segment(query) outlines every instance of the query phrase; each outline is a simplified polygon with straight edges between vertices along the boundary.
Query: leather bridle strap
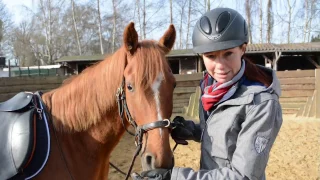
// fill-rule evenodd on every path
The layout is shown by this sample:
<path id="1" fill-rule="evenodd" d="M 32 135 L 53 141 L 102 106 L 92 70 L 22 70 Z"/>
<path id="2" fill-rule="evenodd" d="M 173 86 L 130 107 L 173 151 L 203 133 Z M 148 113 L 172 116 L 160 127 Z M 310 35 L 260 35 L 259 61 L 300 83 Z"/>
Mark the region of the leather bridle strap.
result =
<path id="1" fill-rule="evenodd" d="M 140 126 L 138 126 L 138 129 L 141 129 L 145 131 L 145 132 L 158 128 L 172 128 L 172 127 L 171 123 L 169 119 L 163 119 L 165 120 L 161 120 L 154 122 L 150 123 Z"/>
<path id="2" fill-rule="evenodd" d="M 136 137 L 136 141 L 135 141 L 137 148 L 133 157 L 132 161 L 125 179 L 127 180 L 129 177 L 133 167 L 134 163 L 142 148 L 142 147 L 143 141 L 142 143 L 144 133 L 151 130 L 158 128 L 167 128 L 171 129 L 172 125 L 169 119 L 160 120 L 150 123 L 139 126 L 138 127 L 136 123 L 134 120 L 131 115 L 128 107 L 126 101 L 125 90 L 124 92 L 125 79 L 123 78 L 121 85 L 117 90 L 116 96 L 117 98 L 117 102 L 119 113 L 120 118 L 123 126 L 128 133 Z M 129 131 L 125 125 L 124 121 L 125 117 L 125 115 L 128 121 L 134 128 L 136 132 L 135 134 Z"/>

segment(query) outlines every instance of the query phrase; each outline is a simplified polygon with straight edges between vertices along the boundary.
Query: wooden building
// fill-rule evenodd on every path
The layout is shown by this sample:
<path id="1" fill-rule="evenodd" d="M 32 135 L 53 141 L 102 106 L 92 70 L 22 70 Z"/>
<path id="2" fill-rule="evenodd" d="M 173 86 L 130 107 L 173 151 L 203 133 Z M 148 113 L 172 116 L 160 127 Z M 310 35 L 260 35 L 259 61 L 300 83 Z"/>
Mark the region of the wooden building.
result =
<path id="1" fill-rule="evenodd" d="M 315 69 L 320 68 L 320 42 L 315 42 L 311 43 L 303 43 L 281 44 L 248 44 L 247 49 L 245 56 L 257 64 L 272 68 L 278 71 L 290 70 L 294 70 L 301 69 L 299 70 Z M 202 72 L 205 68 L 202 60 L 200 56 L 192 51 L 192 49 L 185 49 L 183 50 L 173 50 L 167 55 L 168 61 L 172 70 L 174 74 L 190 74 Z M 63 63 L 75 71 L 73 72 L 69 72 L 75 74 L 80 73 L 85 68 L 99 61 L 103 60 L 106 55 L 95 55 L 93 56 L 71 56 L 63 57 L 55 62 L 59 63 Z"/>

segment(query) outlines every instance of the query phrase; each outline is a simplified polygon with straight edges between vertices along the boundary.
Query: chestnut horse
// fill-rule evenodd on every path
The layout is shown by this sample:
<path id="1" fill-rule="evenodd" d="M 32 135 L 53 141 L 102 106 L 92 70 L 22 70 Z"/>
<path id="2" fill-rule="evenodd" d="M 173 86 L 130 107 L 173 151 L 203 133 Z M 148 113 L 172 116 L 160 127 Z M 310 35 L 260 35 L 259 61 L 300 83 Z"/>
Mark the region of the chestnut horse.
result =
<path id="1" fill-rule="evenodd" d="M 176 83 L 165 56 L 172 49 L 175 39 L 175 27 L 171 25 L 159 41 L 145 40 L 138 42 L 138 35 L 132 22 L 124 30 L 123 45 L 113 55 L 87 69 L 80 74 L 58 88 L 46 93 L 42 97 L 44 103 L 51 114 L 54 128 L 58 137 L 51 136 L 51 152 L 47 163 L 41 172 L 33 179 L 74 179 L 95 180 L 107 179 L 108 174 L 110 153 L 118 143 L 130 123 L 126 119 L 123 128 L 119 114 L 116 94 L 119 87 L 123 87 L 126 101 L 127 117 L 132 117 L 131 121 L 139 126 L 169 119 L 172 113 L 173 101 L 173 90 Z M 143 169 L 148 170 L 156 168 L 171 168 L 173 164 L 173 155 L 169 143 L 169 130 L 163 126 L 146 131 L 142 139 L 143 145 L 141 156 Z M 62 158 L 60 151 L 64 154 Z"/>

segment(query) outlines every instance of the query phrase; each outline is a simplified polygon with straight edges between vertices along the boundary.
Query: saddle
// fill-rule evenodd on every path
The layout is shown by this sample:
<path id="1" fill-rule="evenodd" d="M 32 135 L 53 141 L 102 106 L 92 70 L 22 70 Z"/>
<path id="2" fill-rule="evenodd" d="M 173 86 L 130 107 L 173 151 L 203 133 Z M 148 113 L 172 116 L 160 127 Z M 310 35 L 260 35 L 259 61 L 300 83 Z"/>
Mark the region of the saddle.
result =
<path id="1" fill-rule="evenodd" d="M 20 92 L 12 98 L 4 102 L 0 103 L 0 175 L 0 179 L 27 179 L 32 176 L 41 169 L 47 160 L 50 146 L 49 130 L 47 122 L 42 116 L 45 116 L 39 92 L 38 94 L 24 92 Z"/>

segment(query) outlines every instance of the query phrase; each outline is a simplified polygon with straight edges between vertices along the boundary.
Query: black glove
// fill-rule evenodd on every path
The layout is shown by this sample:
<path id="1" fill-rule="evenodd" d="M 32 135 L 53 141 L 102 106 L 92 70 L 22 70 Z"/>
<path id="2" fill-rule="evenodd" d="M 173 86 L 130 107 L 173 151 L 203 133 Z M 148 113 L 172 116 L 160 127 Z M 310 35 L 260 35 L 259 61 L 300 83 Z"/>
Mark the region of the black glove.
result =
<path id="1" fill-rule="evenodd" d="M 132 173 L 131 176 L 133 180 L 170 180 L 171 178 L 171 173 L 172 169 L 159 169 L 161 168 L 147 171 L 143 171 L 140 176 L 138 173 Z"/>
<path id="2" fill-rule="evenodd" d="M 171 137 L 179 144 L 187 145 L 189 143 L 185 140 L 196 140 L 195 135 L 194 137 L 195 125 L 193 121 L 186 121 L 183 117 L 179 116 L 177 116 L 173 119 L 173 123 L 172 121 L 174 127 L 171 132 Z"/>

